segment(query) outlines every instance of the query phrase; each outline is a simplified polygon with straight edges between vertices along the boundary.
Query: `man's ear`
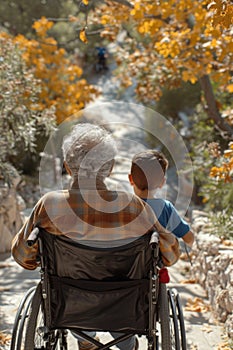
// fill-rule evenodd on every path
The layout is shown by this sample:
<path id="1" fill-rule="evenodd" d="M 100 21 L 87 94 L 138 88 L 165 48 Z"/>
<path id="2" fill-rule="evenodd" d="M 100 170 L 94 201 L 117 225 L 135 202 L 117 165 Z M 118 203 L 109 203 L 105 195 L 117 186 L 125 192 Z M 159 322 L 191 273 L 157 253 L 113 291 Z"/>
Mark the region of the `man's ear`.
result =
<path id="1" fill-rule="evenodd" d="M 111 164 L 112 162 L 111 167 L 107 176 L 108 178 L 111 174 L 114 166 L 115 161 L 113 160 L 112 159 Z"/>
<path id="2" fill-rule="evenodd" d="M 134 184 L 133 179 L 131 174 L 128 174 L 128 178 L 131 185 L 133 186 Z"/>
<path id="3" fill-rule="evenodd" d="M 160 186 L 159 184 L 158 188 L 162 188 L 166 181 L 166 177 L 164 175 L 163 181 L 162 179 Z"/>
<path id="4" fill-rule="evenodd" d="M 67 172 L 71 177 L 72 175 L 72 173 L 67 163 L 64 161 L 64 166 Z"/>

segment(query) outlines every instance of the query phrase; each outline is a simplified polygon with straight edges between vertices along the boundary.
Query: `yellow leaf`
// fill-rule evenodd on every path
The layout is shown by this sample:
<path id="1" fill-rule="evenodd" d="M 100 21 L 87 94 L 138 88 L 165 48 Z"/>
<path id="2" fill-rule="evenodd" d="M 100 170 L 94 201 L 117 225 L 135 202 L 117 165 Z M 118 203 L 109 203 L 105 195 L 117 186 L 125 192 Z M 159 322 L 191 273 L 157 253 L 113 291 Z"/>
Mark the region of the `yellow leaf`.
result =
<path id="1" fill-rule="evenodd" d="M 41 19 L 37 21 L 35 21 L 32 27 L 34 28 L 38 35 L 42 37 L 46 35 L 47 31 L 54 25 L 54 23 L 50 21 L 45 17 L 41 17 Z"/>
<path id="2" fill-rule="evenodd" d="M 209 3 L 207 7 L 209 11 L 210 10 L 214 10 L 218 9 L 218 7 L 215 1 L 214 1 L 210 3 Z"/>
<path id="3" fill-rule="evenodd" d="M 188 301 L 185 307 L 185 310 L 193 312 L 205 312 L 210 311 L 210 306 L 205 303 L 201 298 L 195 297 L 197 298 L 192 299 L 188 299 Z"/>
<path id="4" fill-rule="evenodd" d="M 229 158 L 229 157 L 233 157 L 233 150 L 228 149 L 230 150 L 225 150 L 224 153 L 224 157 Z"/>
<path id="5" fill-rule="evenodd" d="M 88 41 L 86 36 L 86 32 L 84 27 L 80 32 L 79 37 L 82 42 L 87 43 Z"/>
<path id="6" fill-rule="evenodd" d="M 11 338 L 9 334 L 7 334 L 3 331 L 1 331 L 0 334 L 0 344 L 7 344 Z"/>
<path id="7" fill-rule="evenodd" d="M 213 332 L 213 329 L 208 325 L 204 325 L 204 327 L 202 329 L 203 332 L 208 333 Z"/>
<path id="8" fill-rule="evenodd" d="M 231 93 L 233 92 L 233 84 L 231 84 L 227 86 L 227 90 Z"/>
<path id="9" fill-rule="evenodd" d="M 111 17 L 108 15 L 103 15 L 101 18 L 101 24 L 106 25 L 106 24 L 111 23 Z"/>
<path id="10" fill-rule="evenodd" d="M 89 0 L 82 0 L 82 3 L 87 6 L 89 2 L 87 1 Z"/>
<path id="11" fill-rule="evenodd" d="M 134 9 L 132 9 L 130 13 L 134 18 L 134 19 L 138 20 L 143 18 L 144 17 L 144 13 L 141 7 L 140 8 L 138 4 L 137 3 L 134 7 Z"/>
<path id="12" fill-rule="evenodd" d="M 196 284 L 197 282 L 197 280 L 195 279 L 186 279 L 188 280 L 183 280 L 179 282 L 182 284 Z"/>
<path id="13" fill-rule="evenodd" d="M 183 71 L 182 74 L 182 78 L 186 83 L 189 79 L 189 73 L 187 71 Z"/>

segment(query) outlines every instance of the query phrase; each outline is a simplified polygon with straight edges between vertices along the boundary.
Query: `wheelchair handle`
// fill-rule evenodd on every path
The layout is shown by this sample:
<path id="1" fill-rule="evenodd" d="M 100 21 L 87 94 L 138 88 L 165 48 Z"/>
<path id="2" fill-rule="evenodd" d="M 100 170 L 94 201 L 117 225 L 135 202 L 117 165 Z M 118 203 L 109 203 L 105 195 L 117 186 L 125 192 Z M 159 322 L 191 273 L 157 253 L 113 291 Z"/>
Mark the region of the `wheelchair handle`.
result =
<path id="1" fill-rule="evenodd" d="M 154 231 L 151 236 L 150 243 L 149 243 L 152 248 L 153 249 L 154 249 L 158 246 L 159 240 L 159 233 L 156 231 Z"/>
<path id="2" fill-rule="evenodd" d="M 30 234 L 26 242 L 29 247 L 33 246 L 36 242 L 38 238 L 39 230 L 39 228 L 37 227 L 35 227 Z"/>

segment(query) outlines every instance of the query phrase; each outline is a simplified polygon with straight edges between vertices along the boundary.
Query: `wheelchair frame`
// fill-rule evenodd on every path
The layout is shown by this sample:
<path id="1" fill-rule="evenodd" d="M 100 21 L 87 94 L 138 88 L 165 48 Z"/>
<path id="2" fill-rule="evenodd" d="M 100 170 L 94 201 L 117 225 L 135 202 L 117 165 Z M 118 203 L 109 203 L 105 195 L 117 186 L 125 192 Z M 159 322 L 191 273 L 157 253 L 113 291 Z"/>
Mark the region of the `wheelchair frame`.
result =
<path id="1" fill-rule="evenodd" d="M 49 306 L 50 308 L 49 274 L 44 252 L 43 241 L 40 236 L 39 228 L 35 228 L 30 235 L 27 241 L 27 245 L 31 246 L 38 242 L 39 247 L 40 269 L 41 280 L 38 285 L 27 291 L 20 304 L 16 315 L 12 333 L 12 337 L 10 350 L 68 350 L 68 345 L 67 340 L 68 330 L 74 330 L 78 335 L 96 345 L 96 349 L 101 350 L 109 349 L 113 346 L 133 335 L 145 335 L 147 338 L 147 350 L 187 350 L 184 320 L 181 303 L 178 292 L 174 289 L 167 289 L 166 283 L 160 283 L 161 260 L 159 254 L 159 236 L 157 232 L 153 232 L 150 239 L 149 245 L 151 249 L 151 264 L 148 278 L 149 280 L 149 312 L 148 329 L 137 332 L 127 332 L 119 335 L 116 339 L 104 344 L 90 337 L 80 329 L 58 328 L 51 328 L 47 325 L 51 325 Z"/>

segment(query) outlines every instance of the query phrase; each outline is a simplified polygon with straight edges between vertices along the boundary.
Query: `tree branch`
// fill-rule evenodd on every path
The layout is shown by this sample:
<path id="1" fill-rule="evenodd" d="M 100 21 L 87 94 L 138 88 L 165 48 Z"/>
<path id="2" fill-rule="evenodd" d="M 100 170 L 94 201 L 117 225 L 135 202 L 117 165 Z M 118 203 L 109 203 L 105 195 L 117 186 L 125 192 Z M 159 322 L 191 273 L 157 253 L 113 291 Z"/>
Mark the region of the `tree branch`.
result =
<path id="1" fill-rule="evenodd" d="M 233 130 L 231 126 L 227 123 L 224 120 L 221 116 L 221 115 L 218 109 L 213 91 L 209 76 L 205 75 L 200 78 L 200 84 L 203 91 L 208 108 L 207 112 L 208 112 L 209 117 L 214 121 L 217 127 L 223 131 L 224 131 L 233 135 Z"/>
<path id="2" fill-rule="evenodd" d="M 135 6 L 128 1 L 126 0 L 110 0 L 113 2 L 118 3 L 122 5 L 126 6 L 133 9 L 134 7 Z"/>

